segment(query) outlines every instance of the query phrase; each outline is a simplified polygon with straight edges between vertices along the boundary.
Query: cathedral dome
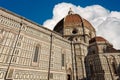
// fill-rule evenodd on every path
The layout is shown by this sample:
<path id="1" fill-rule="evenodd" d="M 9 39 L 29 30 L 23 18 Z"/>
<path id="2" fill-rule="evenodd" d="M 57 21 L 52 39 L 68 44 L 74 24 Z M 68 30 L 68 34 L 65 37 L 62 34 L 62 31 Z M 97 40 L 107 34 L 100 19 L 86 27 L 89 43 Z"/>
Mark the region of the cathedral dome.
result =
<path id="1" fill-rule="evenodd" d="M 83 26 L 89 30 L 96 32 L 95 31 L 95 30 L 93 26 L 89 23 L 90 22 L 80 16 L 79 14 L 75 14 L 70 10 L 68 13 L 68 15 L 62 19 L 62 20 L 58 22 L 54 28 L 54 32 L 55 31 L 59 33 L 61 33 L 60 29 L 61 30 L 64 30 L 64 28 L 74 27 Z"/>

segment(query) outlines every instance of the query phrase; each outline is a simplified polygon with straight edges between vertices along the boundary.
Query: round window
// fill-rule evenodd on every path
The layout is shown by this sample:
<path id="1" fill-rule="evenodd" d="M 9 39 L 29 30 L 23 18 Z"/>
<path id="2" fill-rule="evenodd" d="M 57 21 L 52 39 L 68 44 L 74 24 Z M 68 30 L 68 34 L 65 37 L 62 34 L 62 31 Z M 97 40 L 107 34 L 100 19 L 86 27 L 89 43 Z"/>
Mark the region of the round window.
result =
<path id="1" fill-rule="evenodd" d="M 74 34 L 78 33 L 78 31 L 75 27 L 75 29 L 73 29 L 72 33 Z"/>

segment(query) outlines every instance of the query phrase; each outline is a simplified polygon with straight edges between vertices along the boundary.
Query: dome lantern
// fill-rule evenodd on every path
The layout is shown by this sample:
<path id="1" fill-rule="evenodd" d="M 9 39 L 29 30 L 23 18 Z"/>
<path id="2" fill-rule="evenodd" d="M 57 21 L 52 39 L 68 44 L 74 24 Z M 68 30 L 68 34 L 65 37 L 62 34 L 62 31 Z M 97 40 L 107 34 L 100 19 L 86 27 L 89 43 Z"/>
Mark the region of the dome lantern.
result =
<path id="1" fill-rule="evenodd" d="M 74 13 L 70 7 L 68 14 L 69 15 L 73 14 Z"/>

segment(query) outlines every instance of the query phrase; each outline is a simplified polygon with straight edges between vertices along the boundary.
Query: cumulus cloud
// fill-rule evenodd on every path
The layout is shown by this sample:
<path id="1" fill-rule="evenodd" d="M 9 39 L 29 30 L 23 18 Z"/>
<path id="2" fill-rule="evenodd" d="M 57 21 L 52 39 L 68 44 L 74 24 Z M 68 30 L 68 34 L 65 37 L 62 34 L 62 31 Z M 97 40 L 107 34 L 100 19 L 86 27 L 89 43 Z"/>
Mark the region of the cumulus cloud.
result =
<path id="1" fill-rule="evenodd" d="M 95 5 L 84 7 L 82 7 L 78 5 L 79 6 L 70 3 L 66 3 L 62 2 L 64 3 L 60 3 L 56 5 L 55 6 L 53 10 L 53 15 L 51 19 L 46 20 L 43 24 L 43 26 L 44 26 L 52 30 L 57 23 L 58 22 L 64 17 L 68 14 L 69 8 L 72 8 L 73 12 L 78 14 L 84 18 L 91 22 L 91 23 L 94 27 L 96 29 L 97 35 L 102 36 L 105 38 L 114 45 L 115 48 L 120 49 L 120 30 L 119 32 L 120 28 L 120 12 L 114 11 L 110 11 L 99 5 Z"/>

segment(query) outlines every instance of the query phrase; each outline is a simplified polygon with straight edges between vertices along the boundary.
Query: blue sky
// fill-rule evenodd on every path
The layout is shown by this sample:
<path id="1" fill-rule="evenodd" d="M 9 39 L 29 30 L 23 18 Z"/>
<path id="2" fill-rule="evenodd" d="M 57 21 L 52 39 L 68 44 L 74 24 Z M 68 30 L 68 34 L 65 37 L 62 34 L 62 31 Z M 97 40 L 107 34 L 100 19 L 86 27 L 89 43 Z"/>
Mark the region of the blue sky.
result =
<path id="1" fill-rule="evenodd" d="M 72 9 L 75 13 L 79 14 L 79 15 L 87 20 L 92 24 L 96 31 L 96 34 L 99 36 L 101 36 L 108 40 L 109 42 L 113 44 L 115 48 L 120 49 L 120 13 L 120 0 L 0 0 L 0 6 L 9 10 L 35 22 L 44 26 L 45 27 L 50 28 L 48 29 L 53 29 L 57 22 L 61 19 L 66 16 L 70 7 L 72 7 Z"/>
<path id="2" fill-rule="evenodd" d="M 90 6 L 91 5 L 95 5 L 97 4 L 103 6 L 105 8 L 110 10 L 111 11 L 120 11 L 120 4 L 119 6 L 120 1 L 118 0 L 0 0 L 0 6 L 9 10 L 16 13 L 29 19 L 40 24 L 43 24 L 44 21 L 52 17 L 53 16 L 52 12 L 55 5 L 59 3 L 64 2 L 71 3 L 75 5 L 80 5 L 82 7 Z"/>

